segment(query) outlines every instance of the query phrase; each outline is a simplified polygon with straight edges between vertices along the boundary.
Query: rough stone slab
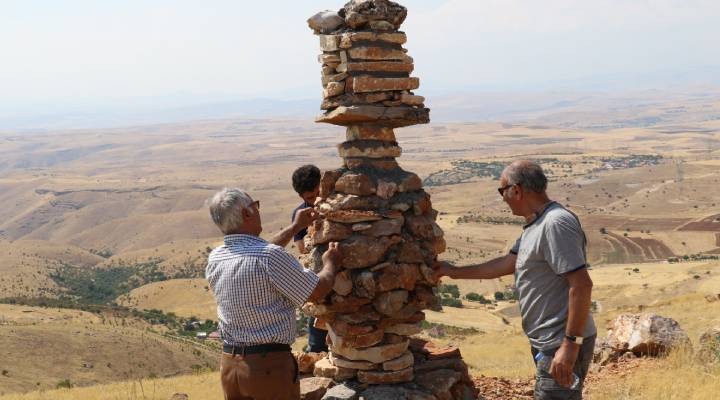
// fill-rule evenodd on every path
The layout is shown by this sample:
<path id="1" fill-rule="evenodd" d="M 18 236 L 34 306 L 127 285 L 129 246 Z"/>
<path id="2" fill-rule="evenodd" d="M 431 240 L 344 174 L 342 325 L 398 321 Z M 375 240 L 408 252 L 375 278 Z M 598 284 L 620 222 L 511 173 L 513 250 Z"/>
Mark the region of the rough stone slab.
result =
<path id="1" fill-rule="evenodd" d="M 402 153 L 402 148 L 393 142 L 373 141 L 352 141 L 348 142 L 344 142 L 338 145 L 338 150 L 340 157 L 361 157 L 377 159 L 380 158 L 393 158 L 400 157 Z"/>
<path id="2" fill-rule="evenodd" d="M 422 96 L 412 95 L 404 93 L 400 95 L 400 101 L 404 104 L 412 106 L 421 106 L 424 104 L 425 98 Z"/>
<path id="3" fill-rule="evenodd" d="M 326 54 L 322 54 L 318 55 L 318 62 L 325 65 L 332 65 L 336 66 L 340 64 L 340 58 L 339 54 L 335 53 L 324 53 Z"/>
<path id="4" fill-rule="evenodd" d="M 327 391 L 321 400 L 359 400 L 359 391 L 346 383 L 334 386 Z"/>
<path id="5" fill-rule="evenodd" d="M 396 358 L 403 354 L 407 349 L 409 341 L 405 340 L 398 343 L 387 344 L 361 349 L 344 348 L 332 349 L 333 352 L 338 354 L 347 359 L 354 360 L 364 360 L 379 364 Z"/>
<path id="6" fill-rule="evenodd" d="M 334 382 L 331 378 L 317 377 L 300 378 L 300 400 L 320 400 L 330 387 L 334 386 Z"/>
<path id="7" fill-rule="evenodd" d="M 392 198 L 397 191 L 398 186 L 395 182 L 387 181 L 380 179 L 377 184 L 376 195 L 384 199 L 388 199 Z"/>
<path id="8" fill-rule="evenodd" d="M 381 61 L 394 60 L 409 64 L 413 63 L 412 57 L 408 56 L 403 50 L 399 49 L 380 47 L 368 47 L 363 46 L 359 47 L 354 47 L 346 50 L 350 59 L 355 60 L 364 60 Z"/>
<path id="9" fill-rule="evenodd" d="M 376 310 L 382 314 L 392 316 L 396 314 L 403 309 L 408 299 L 408 291 L 404 290 L 395 290 L 381 293 L 373 300 L 373 305 Z"/>
<path id="10" fill-rule="evenodd" d="M 414 357 L 412 352 L 408 351 L 399 357 L 395 359 L 387 361 L 382 364 L 383 370 L 388 371 L 397 371 L 412 367 L 414 364 Z"/>
<path id="11" fill-rule="evenodd" d="M 396 142 L 396 138 L 393 129 L 388 127 L 368 125 L 356 125 L 347 127 L 346 132 L 346 137 L 347 141 L 362 140 L 375 140 L 392 142 Z"/>
<path id="12" fill-rule="evenodd" d="M 358 30 L 365 28 L 373 21 L 386 21 L 391 24 L 393 29 L 398 29 L 405 19 L 407 15 L 407 9 L 403 6 L 397 3 L 390 1 L 374 1 L 354 0 L 347 2 L 343 8 L 343 12 L 347 26 L 353 29 Z"/>
<path id="13" fill-rule="evenodd" d="M 336 211 L 332 211 L 325 214 L 325 218 L 328 220 L 333 221 L 344 223 L 357 223 L 362 222 L 375 221 L 383 219 L 383 215 L 374 211 L 348 210 L 340 210 Z"/>
<path id="14" fill-rule="evenodd" d="M 362 196 L 366 196 L 376 193 L 376 188 L 375 184 L 367 174 L 350 172 L 341 176 L 335 183 L 335 191 L 342 193 Z"/>
<path id="15" fill-rule="evenodd" d="M 371 266 L 377 264 L 384 258 L 387 251 L 391 246 L 402 241 L 401 236 L 387 236 L 379 238 L 370 237 L 362 235 L 356 235 L 342 242 L 339 246 L 342 252 L 342 266 L 347 269 L 362 268 Z"/>
<path id="16" fill-rule="evenodd" d="M 353 232 L 352 229 L 344 224 L 331 221 L 318 219 L 312 223 L 308 229 L 308 234 L 311 239 L 311 244 L 315 245 L 327 243 L 331 241 L 341 241 L 351 236 Z"/>
<path id="17" fill-rule="evenodd" d="M 386 328 L 386 333 L 391 333 L 404 336 L 410 336 L 418 334 L 422 332 L 421 324 L 396 324 Z"/>
<path id="18" fill-rule="evenodd" d="M 364 323 L 356 324 L 347 322 L 345 319 L 337 318 L 331 322 L 331 329 L 337 334 L 342 336 L 349 335 L 359 335 L 369 333 L 374 331 L 380 326 L 375 323 Z"/>
<path id="19" fill-rule="evenodd" d="M 314 352 L 293 352 L 294 357 L 295 357 L 298 364 L 298 368 L 300 373 L 309 373 L 313 371 L 315 363 L 319 360 L 326 357 L 328 353 L 322 352 L 318 353 Z"/>
<path id="20" fill-rule="evenodd" d="M 320 48 L 324 51 L 337 51 L 339 48 L 340 39 L 340 35 L 319 35 Z"/>
<path id="21" fill-rule="evenodd" d="M 390 171 L 399 168 L 399 165 L 396 160 L 392 159 L 375 159 L 360 157 L 345 157 L 344 160 L 344 164 L 348 169 L 353 170 L 365 168 L 370 168 L 383 170 Z"/>
<path id="22" fill-rule="evenodd" d="M 337 73 L 339 74 L 323 75 L 322 74 L 321 81 L 323 86 L 326 86 L 328 83 L 333 82 L 340 82 L 344 80 L 348 77 L 348 73 Z"/>
<path id="23" fill-rule="evenodd" d="M 332 347 L 335 351 L 339 348 L 351 348 L 360 349 L 370 347 L 376 345 L 382 341 L 384 337 L 384 329 L 376 329 L 368 333 L 357 335 L 352 335 L 342 336 L 338 335 L 330 325 L 328 330 L 328 334 L 330 337 L 333 345 Z"/>
<path id="24" fill-rule="evenodd" d="M 435 343 L 424 340 L 423 339 L 413 338 L 410 345 L 413 352 L 419 353 L 425 355 L 428 360 L 433 360 L 451 358 L 461 358 L 459 347 L 454 346 L 438 347 Z"/>
<path id="25" fill-rule="evenodd" d="M 356 310 L 360 307 L 369 303 L 370 301 L 369 299 L 356 296 L 353 295 L 343 296 L 337 294 L 331 295 L 331 304 L 325 306 L 329 312 L 338 313 L 343 313 L 352 312 Z"/>
<path id="26" fill-rule="evenodd" d="M 358 274 L 356 274 L 353 280 L 353 291 L 357 296 L 364 297 L 370 299 L 374 298 L 376 289 L 375 288 L 375 282 L 374 275 L 371 270 L 365 270 L 367 271 L 362 271 Z"/>
<path id="27" fill-rule="evenodd" d="M 369 229 L 363 230 L 362 233 L 369 236 L 388 236 L 393 235 L 400 234 L 402 229 L 403 223 L 403 217 L 395 219 L 385 219 L 372 223 Z"/>
<path id="28" fill-rule="evenodd" d="M 385 72 L 410 73 L 414 71 L 414 64 L 410 62 L 376 61 L 352 61 L 347 63 L 340 63 L 335 69 L 339 72 L 346 72 L 350 73 L 355 72 Z"/>
<path id="29" fill-rule="evenodd" d="M 329 82 L 323 91 L 323 97 L 326 98 L 337 96 L 345 92 L 346 83 L 344 82 Z"/>
<path id="30" fill-rule="evenodd" d="M 314 373 L 313 371 L 314 376 L 319 377 L 331 378 L 339 380 L 343 380 L 352 378 L 356 376 L 357 370 L 346 368 L 339 367 L 334 365 L 330 362 L 329 358 L 324 358 L 315 363 Z"/>
<path id="31" fill-rule="evenodd" d="M 380 365 L 366 361 L 358 361 L 348 360 L 341 357 L 336 354 L 330 353 L 330 360 L 334 365 L 345 368 L 360 370 L 370 370 L 377 369 Z"/>
<path id="32" fill-rule="evenodd" d="M 353 42 L 368 41 L 378 41 L 401 45 L 407 42 L 407 35 L 403 32 L 382 33 L 369 31 L 364 31 L 360 32 L 346 32 L 341 35 L 341 44 L 351 47 Z"/>
<path id="33" fill-rule="evenodd" d="M 351 324 L 361 324 L 370 323 L 374 324 L 380 321 L 382 317 L 379 313 L 377 313 L 371 305 L 367 305 L 361 307 L 357 310 L 353 312 L 345 314 L 337 315 L 335 320 L 333 323 L 337 324 L 338 321 L 342 321 Z"/>
<path id="34" fill-rule="evenodd" d="M 375 92 L 390 91 L 411 90 L 419 88 L 420 83 L 418 77 L 402 78 L 384 78 L 365 75 L 353 77 L 353 92 L 356 93 Z"/>
<path id="35" fill-rule="evenodd" d="M 343 173 L 343 171 L 337 170 L 327 170 L 322 173 L 320 182 L 319 193 L 319 197 L 324 200 L 334 192 L 334 187 L 336 182 Z"/>
<path id="36" fill-rule="evenodd" d="M 412 381 L 414 376 L 412 366 L 398 371 L 359 371 L 357 375 L 359 381 L 368 384 L 389 384 L 407 382 Z"/>
<path id="37" fill-rule="evenodd" d="M 382 124 L 388 127 L 400 127 L 418 124 L 424 124 L 429 122 L 429 109 L 425 108 L 417 108 L 401 106 L 399 107 L 389 107 L 369 105 L 360 105 L 356 106 L 341 106 L 316 118 L 316 122 L 321 122 L 344 126 L 355 125 L 363 123 L 371 123 Z"/>
<path id="38" fill-rule="evenodd" d="M 377 215 L 382 216 L 382 215 L 372 210 L 384 209 L 388 209 L 388 201 L 375 196 L 364 196 L 350 195 L 339 193 L 334 193 L 327 198 L 316 204 L 318 211 L 322 214 L 326 216 L 336 211 L 369 211 Z M 336 220 L 339 222 L 345 222 L 342 220 Z M 354 222 L 363 222 L 359 220 Z"/>
<path id="39" fill-rule="evenodd" d="M 392 264 L 385 268 L 384 268 L 377 279 L 377 287 L 378 291 L 388 291 L 396 289 L 413 290 L 415 287 L 416 281 L 421 277 L 419 269 L 417 264 Z"/>

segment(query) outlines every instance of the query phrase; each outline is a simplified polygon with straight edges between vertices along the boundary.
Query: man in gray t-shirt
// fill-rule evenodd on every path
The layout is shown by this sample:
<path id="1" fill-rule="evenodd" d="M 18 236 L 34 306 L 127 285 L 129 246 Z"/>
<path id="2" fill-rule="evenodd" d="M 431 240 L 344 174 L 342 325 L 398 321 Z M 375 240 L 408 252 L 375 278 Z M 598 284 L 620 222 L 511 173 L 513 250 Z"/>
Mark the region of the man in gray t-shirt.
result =
<path id="1" fill-rule="evenodd" d="M 538 368 L 534 399 L 582 399 L 582 385 L 570 389 L 574 374 L 584 381 L 591 360 L 596 334 L 596 328 L 590 312 L 592 282 L 587 271 L 586 258 L 586 239 L 578 218 L 559 204 L 550 200 L 546 194 L 547 180 L 540 166 L 532 161 L 520 160 L 512 163 L 502 173 L 498 191 L 515 215 L 523 216 L 526 220 L 522 234 L 508 254 L 479 265 L 456 267 L 446 262 L 438 262 L 436 266 L 436 277 L 447 276 L 454 279 L 490 279 L 514 273 L 518 292 L 523 328 L 529 339 L 533 356 L 540 353 L 553 359 L 549 371 Z"/>

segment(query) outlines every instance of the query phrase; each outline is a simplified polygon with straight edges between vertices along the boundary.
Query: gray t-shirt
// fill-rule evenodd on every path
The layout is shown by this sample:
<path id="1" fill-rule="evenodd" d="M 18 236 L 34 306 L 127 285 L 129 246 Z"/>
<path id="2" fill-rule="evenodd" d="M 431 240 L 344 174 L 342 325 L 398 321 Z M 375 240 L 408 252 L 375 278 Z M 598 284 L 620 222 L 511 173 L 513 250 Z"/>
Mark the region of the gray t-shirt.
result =
<path id="1" fill-rule="evenodd" d="M 510 253 L 517 254 L 515 281 L 518 292 L 523 328 L 534 348 L 545 351 L 557 348 L 564 338 L 568 314 L 569 294 L 569 286 L 564 274 L 586 267 L 586 238 L 577 217 L 558 203 L 552 202 L 546 208 L 533 222 L 525 226 L 522 234 L 513 247 Z M 582 337 L 591 336 L 597 332 L 592 316 L 589 315 Z"/>

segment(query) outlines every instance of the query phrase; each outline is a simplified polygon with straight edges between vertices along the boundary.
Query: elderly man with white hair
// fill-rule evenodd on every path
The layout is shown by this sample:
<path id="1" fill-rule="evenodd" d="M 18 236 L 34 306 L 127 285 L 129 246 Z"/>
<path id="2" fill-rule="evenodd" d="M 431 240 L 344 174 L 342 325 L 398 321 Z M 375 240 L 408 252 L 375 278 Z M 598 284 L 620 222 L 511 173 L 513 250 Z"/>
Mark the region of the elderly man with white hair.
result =
<path id="1" fill-rule="evenodd" d="M 244 190 L 226 188 L 215 194 L 209 206 L 212 219 L 224 235 L 224 244 L 211 251 L 205 274 L 217 301 L 220 332 L 223 339 L 223 352 L 221 360 L 221 383 L 227 400 L 300 399 L 297 364 L 289 348 L 296 338 L 296 309 L 307 301 L 319 302 L 330 292 L 341 255 L 337 243 L 331 243 L 322 257 L 324 267 L 318 274 L 304 268 L 283 248 L 297 232 L 308 226 L 315 216 L 312 208 L 300 211 L 292 225 L 275 236 L 269 243 L 259 237 L 262 230 L 259 201 L 254 201 Z"/>
<path id="2" fill-rule="evenodd" d="M 534 399 L 541 400 L 582 399 L 582 382 L 588 371 L 596 337 L 596 328 L 590 312 L 592 281 L 587 271 L 586 254 L 586 238 L 577 216 L 558 203 L 549 199 L 546 190 L 548 181 L 540 165 L 530 160 L 519 160 L 510 164 L 501 174 L 498 192 L 513 214 L 524 217 L 526 222 L 521 235 L 508 254 L 478 265 L 455 267 L 446 262 L 437 262 L 436 277 L 445 276 L 455 279 L 490 279 L 514 273 L 519 302 L 523 328 L 529 339 L 532 354 L 537 362 L 536 381 Z"/>

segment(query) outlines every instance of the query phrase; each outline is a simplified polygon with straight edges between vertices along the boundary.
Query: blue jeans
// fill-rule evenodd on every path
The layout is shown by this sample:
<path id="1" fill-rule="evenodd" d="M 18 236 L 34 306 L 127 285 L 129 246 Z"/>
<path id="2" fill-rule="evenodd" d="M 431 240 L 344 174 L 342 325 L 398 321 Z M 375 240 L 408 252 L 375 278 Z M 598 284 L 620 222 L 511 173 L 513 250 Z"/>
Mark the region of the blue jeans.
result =
<path id="1" fill-rule="evenodd" d="M 575 390 L 559 385 L 549 373 L 538 368 L 536 371 L 536 382 L 534 390 L 534 400 L 581 400 L 583 383 L 588 372 L 593 356 L 596 334 L 590 337 L 585 338 L 578 354 L 578 357 L 573 368 L 573 372 L 578 375 L 581 381 L 580 389 Z M 558 348 L 547 351 L 543 351 L 543 355 L 553 357 Z M 539 352 L 537 349 L 531 348 L 533 358 Z"/>
<path id="2" fill-rule="evenodd" d="M 326 341 L 327 331 L 319 329 L 314 327 L 315 317 L 308 317 L 308 345 L 307 352 L 328 352 L 328 347 Z"/>

